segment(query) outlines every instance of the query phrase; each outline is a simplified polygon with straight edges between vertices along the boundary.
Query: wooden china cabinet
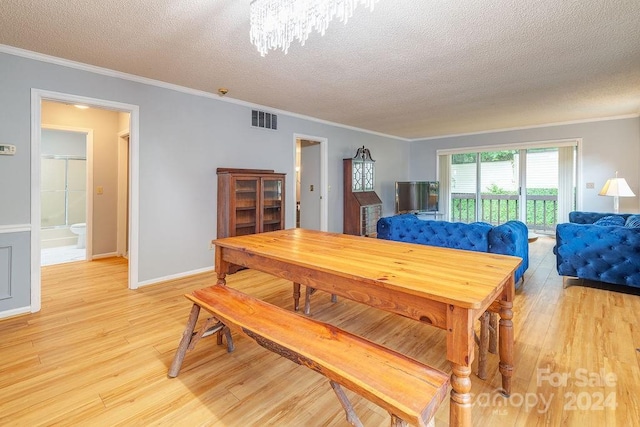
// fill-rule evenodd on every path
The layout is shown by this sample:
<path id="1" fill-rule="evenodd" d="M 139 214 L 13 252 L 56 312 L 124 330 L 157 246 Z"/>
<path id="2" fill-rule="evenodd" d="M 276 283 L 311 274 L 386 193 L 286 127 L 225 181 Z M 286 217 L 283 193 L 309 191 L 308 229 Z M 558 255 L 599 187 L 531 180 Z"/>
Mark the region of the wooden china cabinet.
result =
<path id="1" fill-rule="evenodd" d="M 284 229 L 285 201 L 285 174 L 270 170 L 218 168 L 217 229 L 217 238 L 229 237 L 273 231 Z"/>

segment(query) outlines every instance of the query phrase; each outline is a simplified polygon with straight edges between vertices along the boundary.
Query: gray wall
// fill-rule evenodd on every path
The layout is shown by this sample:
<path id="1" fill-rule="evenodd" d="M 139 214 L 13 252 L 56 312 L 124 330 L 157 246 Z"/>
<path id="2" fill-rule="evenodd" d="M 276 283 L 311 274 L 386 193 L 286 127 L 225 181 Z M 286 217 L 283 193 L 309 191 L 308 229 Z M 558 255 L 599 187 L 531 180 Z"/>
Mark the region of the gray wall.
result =
<path id="1" fill-rule="evenodd" d="M 13 225 L 30 223 L 30 143 L 31 89 L 35 88 L 137 105 L 140 109 L 139 281 L 143 282 L 213 266 L 213 254 L 208 248 L 208 242 L 216 235 L 216 167 L 233 167 L 272 169 L 287 174 L 287 228 L 295 225 L 294 168 L 295 154 L 294 133 L 328 138 L 329 184 L 329 231 L 342 231 L 342 158 L 354 156 L 358 147 L 365 145 L 376 159 L 376 190 L 382 199 L 386 213 L 393 213 L 394 181 L 408 179 L 409 144 L 398 140 L 280 114 L 277 131 L 250 128 L 250 107 L 195 95 L 12 55 L 0 52 L 0 142 L 17 145 L 17 155 L 0 157 L 0 182 L 12 182 L 11 186 L 0 186 L 0 227 L 9 228 Z M 21 252 L 16 256 L 29 258 L 29 253 Z"/>
<path id="2" fill-rule="evenodd" d="M 578 184 L 582 193 L 582 210 L 592 211 L 611 212 L 613 208 L 612 198 L 596 195 L 608 179 L 613 177 L 616 171 L 627 180 L 636 197 L 632 198 L 620 198 L 620 212 L 640 212 L 640 118 L 629 118 L 535 128 L 415 141 L 411 143 L 410 170 L 410 180 L 436 180 L 437 149 L 446 149 L 546 141 L 576 138 L 582 138 L 581 175 L 578 176 Z M 594 183 L 594 189 L 585 189 L 588 182 Z"/>

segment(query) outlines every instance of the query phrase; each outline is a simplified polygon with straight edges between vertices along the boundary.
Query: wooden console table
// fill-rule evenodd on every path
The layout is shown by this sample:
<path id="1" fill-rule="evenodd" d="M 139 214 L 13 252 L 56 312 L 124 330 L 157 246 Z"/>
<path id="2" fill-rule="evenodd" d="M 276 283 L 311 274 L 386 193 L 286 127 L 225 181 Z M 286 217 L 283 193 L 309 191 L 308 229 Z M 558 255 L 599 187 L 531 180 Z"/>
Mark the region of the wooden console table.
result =
<path id="1" fill-rule="evenodd" d="M 290 229 L 252 235 L 225 238 L 216 240 L 215 266 L 219 284 L 225 284 L 226 275 L 241 266 L 261 271 L 432 325 L 446 330 L 447 358 L 452 365 L 451 383 L 450 426 L 471 426 L 471 365 L 474 358 L 474 321 L 487 310 L 498 311 L 500 315 L 499 338 L 500 368 L 503 390 L 508 395 L 511 390 L 514 339 L 512 317 L 512 309 L 514 294 L 514 272 L 521 262 L 520 258 L 486 253 L 450 249 L 301 229 Z"/>

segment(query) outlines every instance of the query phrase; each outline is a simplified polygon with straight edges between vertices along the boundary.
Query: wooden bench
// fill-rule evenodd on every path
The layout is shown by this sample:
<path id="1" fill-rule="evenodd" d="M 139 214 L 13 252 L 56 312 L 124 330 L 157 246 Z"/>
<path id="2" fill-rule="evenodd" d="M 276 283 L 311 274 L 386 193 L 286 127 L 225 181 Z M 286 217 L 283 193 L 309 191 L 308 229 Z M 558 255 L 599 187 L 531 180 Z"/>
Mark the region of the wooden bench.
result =
<path id="1" fill-rule="evenodd" d="M 433 425 L 433 417 L 440 404 L 447 397 L 449 375 L 392 350 L 330 325 L 307 318 L 259 300 L 223 285 L 215 285 L 186 295 L 194 304 L 179 346 L 169 371 L 170 378 L 177 376 L 184 358 L 198 332 L 194 333 L 195 325 L 201 307 L 213 315 L 200 330 L 211 330 L 211 326 L 217 327 L 219 344 L 226 327 L 241 331 L 265 348 L 324 375 L 328 378 L 346 413 L 347 420 L 358 427 L 362 425 L 341 387 L 341 385 L 378 405 L 391 413 L 391 426 L 405 426 L 409 423 L 418 426 Z M 228 348 L 232 350 L 230 335 L 226 335 Z"/>
<path id="2" fill-rule="evenodd" d="M 474 334 L 475 341 L 478 346 L 478 369 L 477 374 L 480 379 L 486 380 L 487 376 L 487 359 L 488 353 L 497 354 L 497 337 L 498 329 L 497 312 L 485 311 L 480 318 L 480 335 Z M 305 315 L 310 315 L 310 298 L 316 291 L 316 289 L 306 285 L 304 312 Z M 299 308 L 300 291 L 301 284 L 293 282 L 293 288 L 294 310 L 298 312 Z M 333 293 L 330 298 L 333 303 L 337 302 L 337 296 Z"/>

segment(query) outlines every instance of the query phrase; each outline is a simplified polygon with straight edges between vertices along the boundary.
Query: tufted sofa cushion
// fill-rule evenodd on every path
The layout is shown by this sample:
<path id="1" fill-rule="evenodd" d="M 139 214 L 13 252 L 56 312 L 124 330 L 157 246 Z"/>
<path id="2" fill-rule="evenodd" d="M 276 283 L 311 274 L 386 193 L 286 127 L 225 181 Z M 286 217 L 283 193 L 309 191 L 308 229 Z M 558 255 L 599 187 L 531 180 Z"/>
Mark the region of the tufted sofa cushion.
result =
<path id="1" fill-rule="evenodd" d="M 610 216 L 606 216 L 599 219 L 593 223 L 594 225 L 609 226 L 624 226 L 625 222 L 625 218 L 621 216 L 617 215 L 608 215 Z"/>
<path id="2" fill-rule="evenodd" d="M 610 216 L 622 216 L 625 220 L 632 214 L 621 214 L 594 212 L 573 211 L 569 213 L 569 222 L 579 224 L 594 224 L 598 220 L 605 217 Z"/>
<path id="3" fill-rule="evenodd" d="M 516 271 L 515 278 L 517 283 L 528 267 L 528 252 L 527 229 L 526 225 L 518 221 L 511 221 L 496 227 L 489 224 L 478 222 L 469 224 L 457 222 L 422 220 L 413 214 L 403 214 L 395 216 L 382 218 L 377 222 L 377 237 L 382 239 L 458 249 L 518 256 L 524 260 L 521 265 Z"/>
<path id="4" fill-rule="evenodd" d="M 630 215 L 627 219 L 625 223 L 625 227 L 633 228 L 637 228 L 640 227 L 640 215 Z"/>
<path id="5" fill-rule="evenodd" d="M 482 223 L 470 224 L 441 221 L 425 221 L 418 218 L 413 214 L 403 214 L 394 217 L 381 219 L 378 223 L 378 238 L 426 245 L 487 252 L 489 247 L 488 234 L 492 226 Z"/>
<path id="6" fill-rule="evenodd" d="M 616 226 L 601 226 L 590 224 L 582 224 L 564 223 L 556 226 L 556 245 L 554 249 L 557 259 L 557 269 L 559 274 L 563 276 L 569 276 L 615 284 L 640 287 L 640 228 L 632 228 Z"/>

